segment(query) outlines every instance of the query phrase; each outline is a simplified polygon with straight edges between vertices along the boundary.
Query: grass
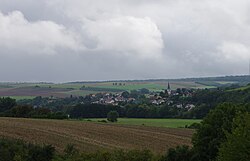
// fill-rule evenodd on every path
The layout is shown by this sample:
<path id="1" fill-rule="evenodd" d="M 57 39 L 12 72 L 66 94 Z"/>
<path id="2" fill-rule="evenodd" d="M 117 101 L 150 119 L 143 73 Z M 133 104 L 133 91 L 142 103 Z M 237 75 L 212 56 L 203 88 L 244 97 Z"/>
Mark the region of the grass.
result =
<path id="1" fill-rule="evenodd" d="M 11 98 L 16 99 L 18 102 L 18 100 L 29 99 L 34 99 L 36 97 L 34 96 L 9 96 Z M 5 96 L 5 97 L 9 97 L 7 96 Z"/>
<path id="2" fill-rule="evenodd" d="M 233 84 L 238 82 L 232 81 L 215 81 L 215 82 L 223 85 L 228 84 Z"/>
<path id="3" fill-rule="evenodd" d="M 234 89 L 227 90 L 228 92 L 237 91 L 241 91 L 248 90 L 250 87 L 250 85 L 248 85 Z"/>
<path id="4" fill-rule="evenodd" d="M 102 83 L 104 84 L 97 84 L 93 86 L 96 88 L 103 88 L 118 89 L 131 91 L 132 90 L 136 90 L 144 88 L 150 89 L 148 90 L 152 91 L 158 91 L 166 88 L 166 86 L 160 84 L 150 83 L 125 83 L 125 85 L 113 85 L 113 83 L 104 83 L 106 84 Z"/>
<path id="5" fill-rule="evenodd" d="M 76 96 L 74 95 L 81 96 L 85 96 L 90 94 L 94 94 L 98 92 L 94 91 L 90 91 L 84 90 L 71 90 L 73 91 L 63 92 L 64 93 L 69 95 L 73 95 Z"/>
<path id="6" fill-rule="evenodd" d="M 144 88 L 150 89 L 148 90 L 158 92 L 162 91 L 167 88 L 168 81 L 153 81 L 151 82 L 121 82 L 123 84 L 119 86 L 119 82 L 114 82 L 118 84 L 113 86 L 113 82 L 108 82 L 86 83 L 71 83 L 67 84 L 67 83 L 63 84 L 35 83 L 4 83 L 0 84 L 0 95 L 4 95 L 13 96 L 7 92 L 15 90 L 17 92 L 18 92 L 25 89 L 23 88 L 29 88 L 37 86 L 41 87 L 41 89 L 47 88 L 51 87 L 51 88 L 47 94 L 45 93 L 44 92 L 42 96 L 48 96 L 52 95 L 60 97 L 66 97 L 70 95 L 79 96 L 84 96 L 90 94 L 94 94 L 102 92 L 118 92 L 113 90 L 127 91 L 136 90 Z M 184 88 L 198 88 L 202 89 L 207 88 L 214 88 L 214 86 L 207 86 L 195 83 L 196 82 L 175 81 L 171 82 L 170 81 L 171 89 Z M 35 96 L 39 95 L 39 90 L 38 90 L 34 92 L 36 93 L 23 93 L 22 92 L 23 96 L 20 96 L 14 97 L 19 100 L 22 99 L 31 99 L 33 95 Z M 79 89 L 83 86 L 87 87 L 84 91 Z M 62 90 L 63 91 L 58 91 L 58 90 Z M 16 94 L 14 95 L 18 95 L 20 94 Z M 26 96 L 29 95 L 31 96 Z"/>
<path id="7" fill-rule="evenodd" d="M 191 125 L 193 123 L 197 123 L 201 122 L 201 120 L 195 119 L 150 119 L 132 118 L 119 118 L 117 123 L 114 124 L 134 125 L 138 125 L 149 126 L 159 127 L 176 128 L 182 128 L 186 126 L 187 125 Z M 97 122 L 103 120 L 105 120 L 105 118 L 96 118 L 94 119 L 88 119 L 95 122 Z"/>

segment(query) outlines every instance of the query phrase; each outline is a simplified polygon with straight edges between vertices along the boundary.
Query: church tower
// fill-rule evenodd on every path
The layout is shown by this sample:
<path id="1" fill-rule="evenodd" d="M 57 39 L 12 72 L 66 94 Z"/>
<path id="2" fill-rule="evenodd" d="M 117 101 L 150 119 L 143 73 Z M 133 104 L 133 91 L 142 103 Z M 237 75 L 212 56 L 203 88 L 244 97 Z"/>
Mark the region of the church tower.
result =
<path id="1" fill-rule="evenodd" d="M 172 93 L 170 83 L 168 81 L 168 86 L 166 91 L 164 92 L 167 93 L 168 95 L 172 95 L 170 94 Z"/>

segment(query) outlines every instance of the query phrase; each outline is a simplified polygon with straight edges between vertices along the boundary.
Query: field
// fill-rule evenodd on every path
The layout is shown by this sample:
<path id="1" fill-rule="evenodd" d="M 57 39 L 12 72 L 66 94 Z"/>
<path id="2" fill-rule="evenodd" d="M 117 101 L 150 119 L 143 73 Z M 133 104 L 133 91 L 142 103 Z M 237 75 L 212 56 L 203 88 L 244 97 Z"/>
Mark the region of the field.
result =
<path id="1" fill-rule="evenodd" d="M 175 128 L 182 128 L 186 126 L 186 125 L 190 125 L 194 123 L 200 123 L 201 121 L 202 120 L 188 119 L 150 119 L 126 118 L 119 118 L 117 123 L 114 124 L 131 125 L 136 125 L 151 126 L 158 127 Z M 100 122 L 102 120 L 106 120 L 101 118 L 97 118 L 95 119 L 88 119 L 88 121 Z"/>
<path id="2" fill-rule="evenodd" d="M 48 97 L 52 96 L 60 98 L 69 97 L 70 95 L 77 96 L 84 96 L 90 94 L 94 94 L 104 92 L 116 92 L 136 90 L 146 88 L 152 91 L 158 92 L 162 91 L 167 88 L 168 81 L 162 81 L 138 81 L 106 82 L 98 82 L 90 83 L 92 82 L 72 83 L 63 83 L 59 84 L 47 83 L 0 83 L 0 96 L 10 96 L 19 99 L 27 99 L 32 98 L 37 96 Z M 210 86 L 205 83 L 203 84 L 198 82 L 188 81 L 170 81 L 171 89 L 184 88 L 214 88 L 213 84 Z M 219 82 L 223 84 L 227 82 Z M 85 88 L 79 89 L 84 86 Z M 220 83 L 215 83 L 218 84 Z"/>
<path id="3" fill-rule="evenodd" d="M 162 128 L 160 127 L 135 126 L 129 125 L 107 124 L 79 121 L 55 120 L 26 119 L 14 118 L 0 118 L 0 136 L 3 137 L 22 139 L 28 142 L 38 144 L 50 144 L 56 147 L 56 151 L 62 152 L 64 148 L 67 144 L 75 144 L 77 148 L 84 152 L 93 152 L 99 150 L 106 150 L 108 151 L 116 149 L 122 149 L 126 150 L 137 149 L 148 149 L 157 154 L 164 154 L 169 148 L 184 144 L 187 145 L 191 145 L 191 137 L 194 131 L 189 129 Z"/>

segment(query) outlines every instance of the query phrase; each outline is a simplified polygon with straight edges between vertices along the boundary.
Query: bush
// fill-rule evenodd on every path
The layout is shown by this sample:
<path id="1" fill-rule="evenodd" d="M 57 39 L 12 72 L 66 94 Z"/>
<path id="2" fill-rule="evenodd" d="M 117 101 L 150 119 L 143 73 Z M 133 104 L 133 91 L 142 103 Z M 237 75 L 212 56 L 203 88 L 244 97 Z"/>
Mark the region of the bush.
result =
<path id="1" fill-rule="evenodd" d="M 55 148 L 50 145 L 43 146 L 39 146 L 31 144 L 27 144 L 22 141 L 18 140 L 12 140 L 3 138 L 1 139 L 0 140 L 0 161 L 18 161 L 16 160 L 25 161 L 51 161 L 54 156 L 55 152 Z"/>
<path id="2" fill-rule="evenodd" d="M 107 120 L 111 122 L 117 122 L 117 120 L 119 116 L 118 112 L 116 111 L 110 111 L 107 115 Z"/>
<path id="3" fill-rule="evenodd" d="M 98 120 L 98 122 L 104 123 L 108 123 L 107 122 L 106 120 Z"/>
<path id="4" fill-rule="evenodd" d="M 185 146 L 178 146 L 174 149 L 175 148 L 170 148 L 168 151 L 168 152 L 165 156 L 164 155 L 160 161 L 191 161 L 191 159 L 193 155 L 193 153 L 191 149 L 188 148 L 190 147 L 183 145 Z"/>
<path id="5" fill-rule="evenodd" d="M 200 123 L 192 123 L 191 125 L 187 126 L 187 128 L 194 129 L 199 129 L 200 125 L 201 127 Z"/>

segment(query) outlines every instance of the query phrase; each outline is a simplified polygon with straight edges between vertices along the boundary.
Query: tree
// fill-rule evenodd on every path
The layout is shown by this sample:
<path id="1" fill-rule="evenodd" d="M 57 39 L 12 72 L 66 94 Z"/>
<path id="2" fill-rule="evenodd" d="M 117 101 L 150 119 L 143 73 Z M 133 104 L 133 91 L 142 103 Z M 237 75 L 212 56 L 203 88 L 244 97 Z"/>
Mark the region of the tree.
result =
<path id="1" fill-rule="evenodd" d="M 219 150 L 219 152 L 218 161 L 248 161 L 250 158 L 250 113 L 245 113 L 247 114 L 241 114 L 235 119 L 233 127 L 232 133 L 227 133 L 226 138 L 227 136 L 227 140 L 225 143 L 224 142 Z"/>
<path id="2" fill-rule="evenodd" d="M 12 116 L 17 117 L 22 117 L 26 118 L 31 116 L 31 112 L 33 111 L 33 107 L 28 105 L 19 105 L 11 109 L 11 112 Z"/>
<path id="3" fill-rule="evenodd" d="M 43 147 L 35 146 L 29 150 L 28 154 L 27 161 L 50 161 L 52 160 L 55 153 L 55 148 L 53 146 L 49 145 L 44 145 Z"/>
<path id="4" fill-rule="evenodd" d="M 110 111 L 107 115 L 107 120 L 111 122 L 117 122 L 117 120 L 119 116 L 118 112 L 116 111 Z"/>
<path id="5" fill-rule="evenodd" d="M 16 100 L 9 97 L 2 97 L 4 98 L 0 98 L 0 113 L 3 112 L 5 112 L 9 110 L 16 105 Z"/>
<path id="6" fill-rule="evenodd" d="M 204 119 L 201 123 L 200 127 L 194 135 L 193 140 L 195 155 L 196 160 L 203 161 L 214 160 L 217 156 L 220 145 L 226 141 L 226 133 L 231 133 L 233 122 L 233 120 L 236 116 L 238 112 L 244 112 L 246 108 L 236 106 L 232 104 L 226 103 L 219 106 L 210 112 Z"/>
<path id="7" fill-rule="evenodd" d="M 192 152 L 191 148 L 190 150 L 188 146 L 184 145 L 182 146 L 178 146 L 174 149 L 175 148 L 170 148 L 168 151 L 167 155 L 162 157 L 160 161 L 191 161 L 192 155 L 193 155 Z"/>
<path id="8" fill-rule="evenodd" d="M 148 90 L 149 89 L 143 88 L 139 90 L 142 94 L 147 94 L 151 92 Z"/>
<path id="9" fill-rule="evenodd" d="M 122 97 L 127 98 L 129 98 L 129 94 L 130 95 L 128 91 L 124 91 L 123 93 L 122 91 L 122 95 L 121 93 Z"/>

